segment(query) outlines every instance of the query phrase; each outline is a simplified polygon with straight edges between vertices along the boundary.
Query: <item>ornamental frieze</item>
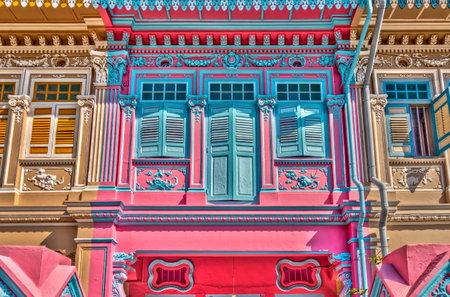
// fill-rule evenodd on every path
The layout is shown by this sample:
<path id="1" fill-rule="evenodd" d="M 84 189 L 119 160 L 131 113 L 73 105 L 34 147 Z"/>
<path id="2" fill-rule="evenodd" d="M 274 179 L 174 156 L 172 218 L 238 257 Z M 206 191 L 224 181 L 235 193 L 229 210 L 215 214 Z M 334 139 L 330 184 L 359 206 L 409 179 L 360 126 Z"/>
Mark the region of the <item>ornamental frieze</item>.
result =
<path id="1" fill-rule="evenodd" d="M 443 190 L 442 170 L 442 166 L 430 166 L 418 167 L 407 166 L 403 167 L 392 167 L 391 169 L 393 185 L 393 189 L 404 190 L 408 190 L 412 192 L 420 189 Z"/>

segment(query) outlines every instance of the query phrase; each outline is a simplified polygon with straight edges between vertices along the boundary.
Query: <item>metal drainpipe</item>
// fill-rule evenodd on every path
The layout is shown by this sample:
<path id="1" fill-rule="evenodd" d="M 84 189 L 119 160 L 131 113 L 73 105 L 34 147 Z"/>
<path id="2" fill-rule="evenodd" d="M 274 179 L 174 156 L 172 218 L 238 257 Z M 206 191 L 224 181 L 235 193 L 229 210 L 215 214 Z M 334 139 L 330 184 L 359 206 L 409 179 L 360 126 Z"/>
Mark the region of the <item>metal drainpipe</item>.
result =
<path id="1" fill-rule="evenodd" d="M 372 122 L 370 104 L 370 92 L 369 87 L 378 45 L 386 4 L 386 0 L 380 0 L 374 32 L 371 44 L 369 57 L 365 77 L 363 88 L 364 100 L 363 99 L 364 106 L 366 130 L 367 144 L 369 164 L 369 171 L 370 179 L 378 188 L 380 193 L 381 207 L 381 211 L 379 225 L 379 229 L 381 245 L 381 251 L 384 258 L 388 253 L 388 245 L 386 231 L 387 219 L 389 208 L 387 196 L 386 185 L 381 180 L 377 178 L 376 171 L 373 138 Z"/>
<path id="2" fill-rule="evenodd" d="M 366 209 L 364 193 L 364 187 L 357 177 L 356 164 L 356 159 L 354 149 L 353 121 L 352 110 L 352 102 L 350 94 L 350 82 L 354 74 L 354 70 L 356 66 L 357 62 L 372 16 L 373 11 L 372 0 L 366 0 L 367 10 L 367 14 L 360 37 L 351 66 L 348 71 L 344 84 L 344 94 L 346 103 L 345 106 L 347 129 L 349 140 L 349 149 L 350 157 L 349 159 L 350 175 L 352 182 L 358 187 L 360 209 L 359 214 L 359 218 L 357 230 L 359 247 L 359 255 L 358 260 L 360 267 L 360 274 L 359 278 L 362 283 L 362 289 L 368 289 L 366 258 L 363 229 L 366 213 Z M 362 295 L 367 297 L 367 292 Z"/>

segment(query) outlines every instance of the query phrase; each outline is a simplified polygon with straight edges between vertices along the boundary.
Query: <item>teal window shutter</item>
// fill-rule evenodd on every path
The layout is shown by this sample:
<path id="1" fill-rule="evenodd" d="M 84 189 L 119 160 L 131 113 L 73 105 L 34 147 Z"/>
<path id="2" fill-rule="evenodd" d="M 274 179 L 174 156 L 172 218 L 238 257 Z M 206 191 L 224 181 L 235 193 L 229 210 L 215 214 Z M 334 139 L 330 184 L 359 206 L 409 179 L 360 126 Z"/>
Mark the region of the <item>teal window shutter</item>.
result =
<path id="1" fill-rule="evenodd" d="M 405 157 L 414 156 L 414 149 L 411 125 L 409 105 L 405 104 L 386 105 L 386 114 L 388 134 L 389 144 L 389 148 L 390 156 L 397 157 Z"/>
<path id="2" fill-rule="evenodd" d="M 140 144 L 138 148 L 139 156 L 160 156 L 161 154 L 162 140 L 160 136 L 162 131 L 162 111 L 160 106 L 148 106 L 142 108 L 140 130 L 138 143 Z"/>
<path id="3" fill-rule="evenodd" d="M 163 156 L 172 157 L 185 157 L 186 153 L 185 151 L 186 121 L 187 116 L 186 113 L 186 108 L 183 106 L 172 104 L 164 104 L 164 131 L 163 152 Z"/>
<path id="4" fill-rule="evenodd" d="M 230 134 L 230 120 L 231 116 L 229 106 L 223 106 L 210 106 L 209 121 L 209 140 L 210 146 L 209 148 L 210 162 L 209 166 L 210 170 L 209 181 L 210 189 L 210 200 L 230 200 L 232 181 L 230 174 L 232 165 Z"/>
<path id="5" fill-rule="evenodd" d="M 432 100 L 431 106 L 433 121 L 433 126 L 435 137 L 436 148 L 437 156 L 441 154 L 445 151 L 450 148 L 450 85 L 443 93 Z"/>
<path id="6" fill-rule="evenodd" d="M 254 200 L 256 188 L 255 183 L 255 174 L 256 162 L 255 155 L 256 151 L 255 142 L 255 107 L 247 105 L 239 105 L 235 104 L 233 120 L 234 128 L 234 139 L 233 160 L 235 160 L 233 177 L 234 179 L 234 200 Z"/>
<path id="7" fill-rule="evenodd" d="M 292 105 L 290 106 L 282 106 L 278 108 L 278 134 L 279 136 L 277 140 L 278 142 L 278 155 L 281 157 L 287 157 L 302 156 L 302 146 L 300 141 L 301 134 L 300 115 L 300 107 L 297 105 Z"/>
<path id="8" fill-rule="evenodd" d="M 303 156 L 320 157 L 326 157 L 325 140 L 325 135 L 324 126 L 325 120 L 324 113 L 321 107 L 317 105 L 313 106 L 303 105 L 301 107 L 301 111 L 303 147 Z"/>

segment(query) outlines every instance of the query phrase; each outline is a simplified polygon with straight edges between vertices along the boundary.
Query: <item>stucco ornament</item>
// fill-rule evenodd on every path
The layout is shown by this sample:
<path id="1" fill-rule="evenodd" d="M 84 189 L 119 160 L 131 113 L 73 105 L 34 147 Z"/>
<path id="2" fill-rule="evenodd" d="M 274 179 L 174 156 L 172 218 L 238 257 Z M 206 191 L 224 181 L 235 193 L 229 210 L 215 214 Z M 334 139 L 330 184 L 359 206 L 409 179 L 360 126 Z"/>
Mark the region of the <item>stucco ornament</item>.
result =
<path id="1" fill-rule="evenodd" d="M 334 116 L 335 121 L 338 122 L 340 121 L 340 116 L 341 110 L 344 104 L 344 95 L 328 95 L 327 98 L 327 106 L 330 111 Z"/>
<path id="2" fill-rule="evenodd" d="M 107 59 L 108 73 L 108 84 L 111 85 L 121 85 L 122 83 L 122 76 L 124 75 L 126 67 L 127 67 L 127 62 L 124 58 L 119 56 L 120 57 L 112 57 Z"/>
<path id="3" fill-rule="evenodd" d="M 345 271 L 339 274 L 339 279 L 343 285 L 343 287 L 339 296 L 340 297 L 346 296 L 346 295 L 352 287 L 352 277 L 351 272 L 347 271 Z"/>
<path id="4" fill-rule="evenodd" d="M 172 173 L 172 171 L 158 169 L 160 170 L 154 174 L 153 175 L 151 171 L 147 173 L 148 176 L 152 178 L 153 179 L 146 179 L 146 183 L 149 185 L 144 189 L 148 190 L 171 190 L 178 185 L 178 178 L 175 176 L 171 177 Z"/>
<path id="5" fill-rule="evenodd" d="M 292 189 L 307 189 L 305 188 L 313 189 L 318 187 L 319 186 L 319 182 L 313 179 L 317 179 L 319 177 L 312 174 L 309 176 L 305 175 L 301 175 L 299 176 L 293 170 L 289 170 L 285 172 L 285 176 L 290 180 L 297 182 L 297 185 L 293 186 Z"/>
<path id="6" fill-rule="evenodd" d="M 16 123 L 21 123 L 23 114 L 26 110 L 28 112 L 31 101 L 30 97 L 27 95 L 8 95 L 8 103 L 16 119 Z"/>
<path id="7" fill-rule="evenodd" d="M 342 253 L 338 254 L 332 253 L 333 254 L 329 256 L 329 260 L 330 264 L 333 264 L 337 262 L 337 261 L 342 262 L 349 262 L 351 259 L 351 254 L 349 253 Z"/>
<path id="8" fill-rule="evenodd" d="M 131 263 L 135 263 L 136 261 L 135 254 L 132 252 L 129 253 L 129 254 L 122 252 L 117 252 L 119 253 L 114 253 L 113 258 L 114 261 L 130 261 Z"/>
<path id="9" fill-rule="evenodd" d="M 133 112 L 134 111 L 137 104 L 137 95 L 119 95 L 119 104 L 123 110 L 126 118 L 126 120 L 128 123 L 131 119 Z"/>
<path id="10" fill-rule="evenodd" d="M 432 293 L 432 297 L 448 297 L 450 292 L 448 288 L 450 287 L 450 276 L 447 275 L 445 278 L 439 285 Z"/>
<path id="11" fill-rule="evenodd" d="M 387 95 L 383 94 L 379 95 L 371 95 L 370 97 L 370 101 L 371 107 L 375 115 L 377 122 L 377 123 L 381 123 L 381 120 L 383 116 L 384 109 L 387 103 Z"/>
<path id="12" fill-rule="evenodd" d="M 340 57 L 336 59 L 336 66 L 341 76 L 342 82 L 344 82 L 349 74 L 350 73 L 347 73 L 351 63 L 352 59 L 351 57 L 341 56 Z"/>
<path id="13" fill-rule="evenodd" d="M 94 67 L 95 73 L 95 83 L 102 84 L 106 84 L 108 79 L 108 71 L 106 53 L 103 52 L 91 51 L 91 55 L 93 55 L 92 59 L 92 66 Z"/>
<path id="14" fill-rule="evenodd" d="M 393 189 L 409 189 L 410 191 L 414 191 L 418 188 L 443 189 L 441 177 L 441 166 L 433 166 L 431 167 L 402 167 L 392 168 L 393 184 Z"/>
<path id="15" fill-rule="evenodd" d="M 45 173 L 45 169 L 40 168 L 37 170 L 37 174 L 32 177 L 33 178 L 28 178 L 28 181 L 33 182 L 34 186 L 38 187 L 44 190 L 53 190 L 56 185 L 61 185 L 64 181 L 64 177 L 62 177 L 58 180 L 56 175 L 49 174 Z"/>
<path id="16" fill-rule="evenodd" d="M 127 280 L 127 275 L 125 272 L 121 271 L 118 271 L 113 274 L 113 280 L 112 297 L 126 297 L 126 294 L 123 287 L 124 282 Z"/>
<path id="17" fill-rule="evenodd" d="M 195 96 L 189 96 L 191 95 L 187 96 L 188 100 L 188 104 L 191 110 L 191 113 L 194 114 L 195 122 L 199 124 L 201 116 L 207 101 L 207 97 L 205 95 Z"/>
<path id="18" fill-rule="evenodd" d="M 257 102 L 258 106 L 263 114 L 264 114 L 264 121 L 268 121 L 272 110 L 276 104 L 276 100 L 274 95 L 267 95 L 265 96 L 261 95 L 257 97 Z"/>
<path id="19" fill-rule="evenodd" d="M 95 95 L 89 95 L 85 96 L 81 95 L 77 95 L 78 104 L 80 107 L 83 114 L 84 122 L 88 123 L 92 113 L 95 103 Z"/>
<path id="20" fill-rule="evenodd" d="M 16 296 L 2 280 L 0 278 L 0 297 L 14 297 Z"/>

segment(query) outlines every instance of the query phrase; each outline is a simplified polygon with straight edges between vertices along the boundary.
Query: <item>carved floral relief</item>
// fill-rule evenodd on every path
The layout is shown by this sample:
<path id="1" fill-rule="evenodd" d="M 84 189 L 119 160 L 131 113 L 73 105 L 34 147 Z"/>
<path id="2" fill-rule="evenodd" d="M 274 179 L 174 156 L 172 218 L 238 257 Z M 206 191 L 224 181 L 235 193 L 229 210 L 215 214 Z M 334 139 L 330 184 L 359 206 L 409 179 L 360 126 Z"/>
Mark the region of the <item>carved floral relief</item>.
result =
<path id="1" fill-rule="evenodd" d="M 59 167 L 47 168 L 49 167 L 41 168 L 30 168 L 26 167 L 28 168 L 23 168 L 22 187 L 21 186 L 22 191 L 61 191 L 70 190 L 72 185 L 73 167 Z"/>
<path id="2" fill-rule="evenodd" d="M 428 166 L 418 167 L 407 166 L 403 167 L 393 167 L 391 168 L 393 180 L 393 189 L 402 189 L 409 190 L 413 192 L 418 189 L 432 189 L 441 190 L 443 189 L 442 172 L 442 166 Z"/>
<path id="3" fill-rule="evenodd" d="M 163 167 L 159 168 L 151 167 L 137 167 L 136 170 L 136 174 L 135 191 L 185 191 L 187 186 L 187 167 Z"/>
<path id="4" fill-rule="evenodd" d="M 297 168 L 285 167 L 283 168 L 278 168 L 278 190 L 283 191 L 312 191 L 329 190 L 329 167 L 307 167 Z"/>

